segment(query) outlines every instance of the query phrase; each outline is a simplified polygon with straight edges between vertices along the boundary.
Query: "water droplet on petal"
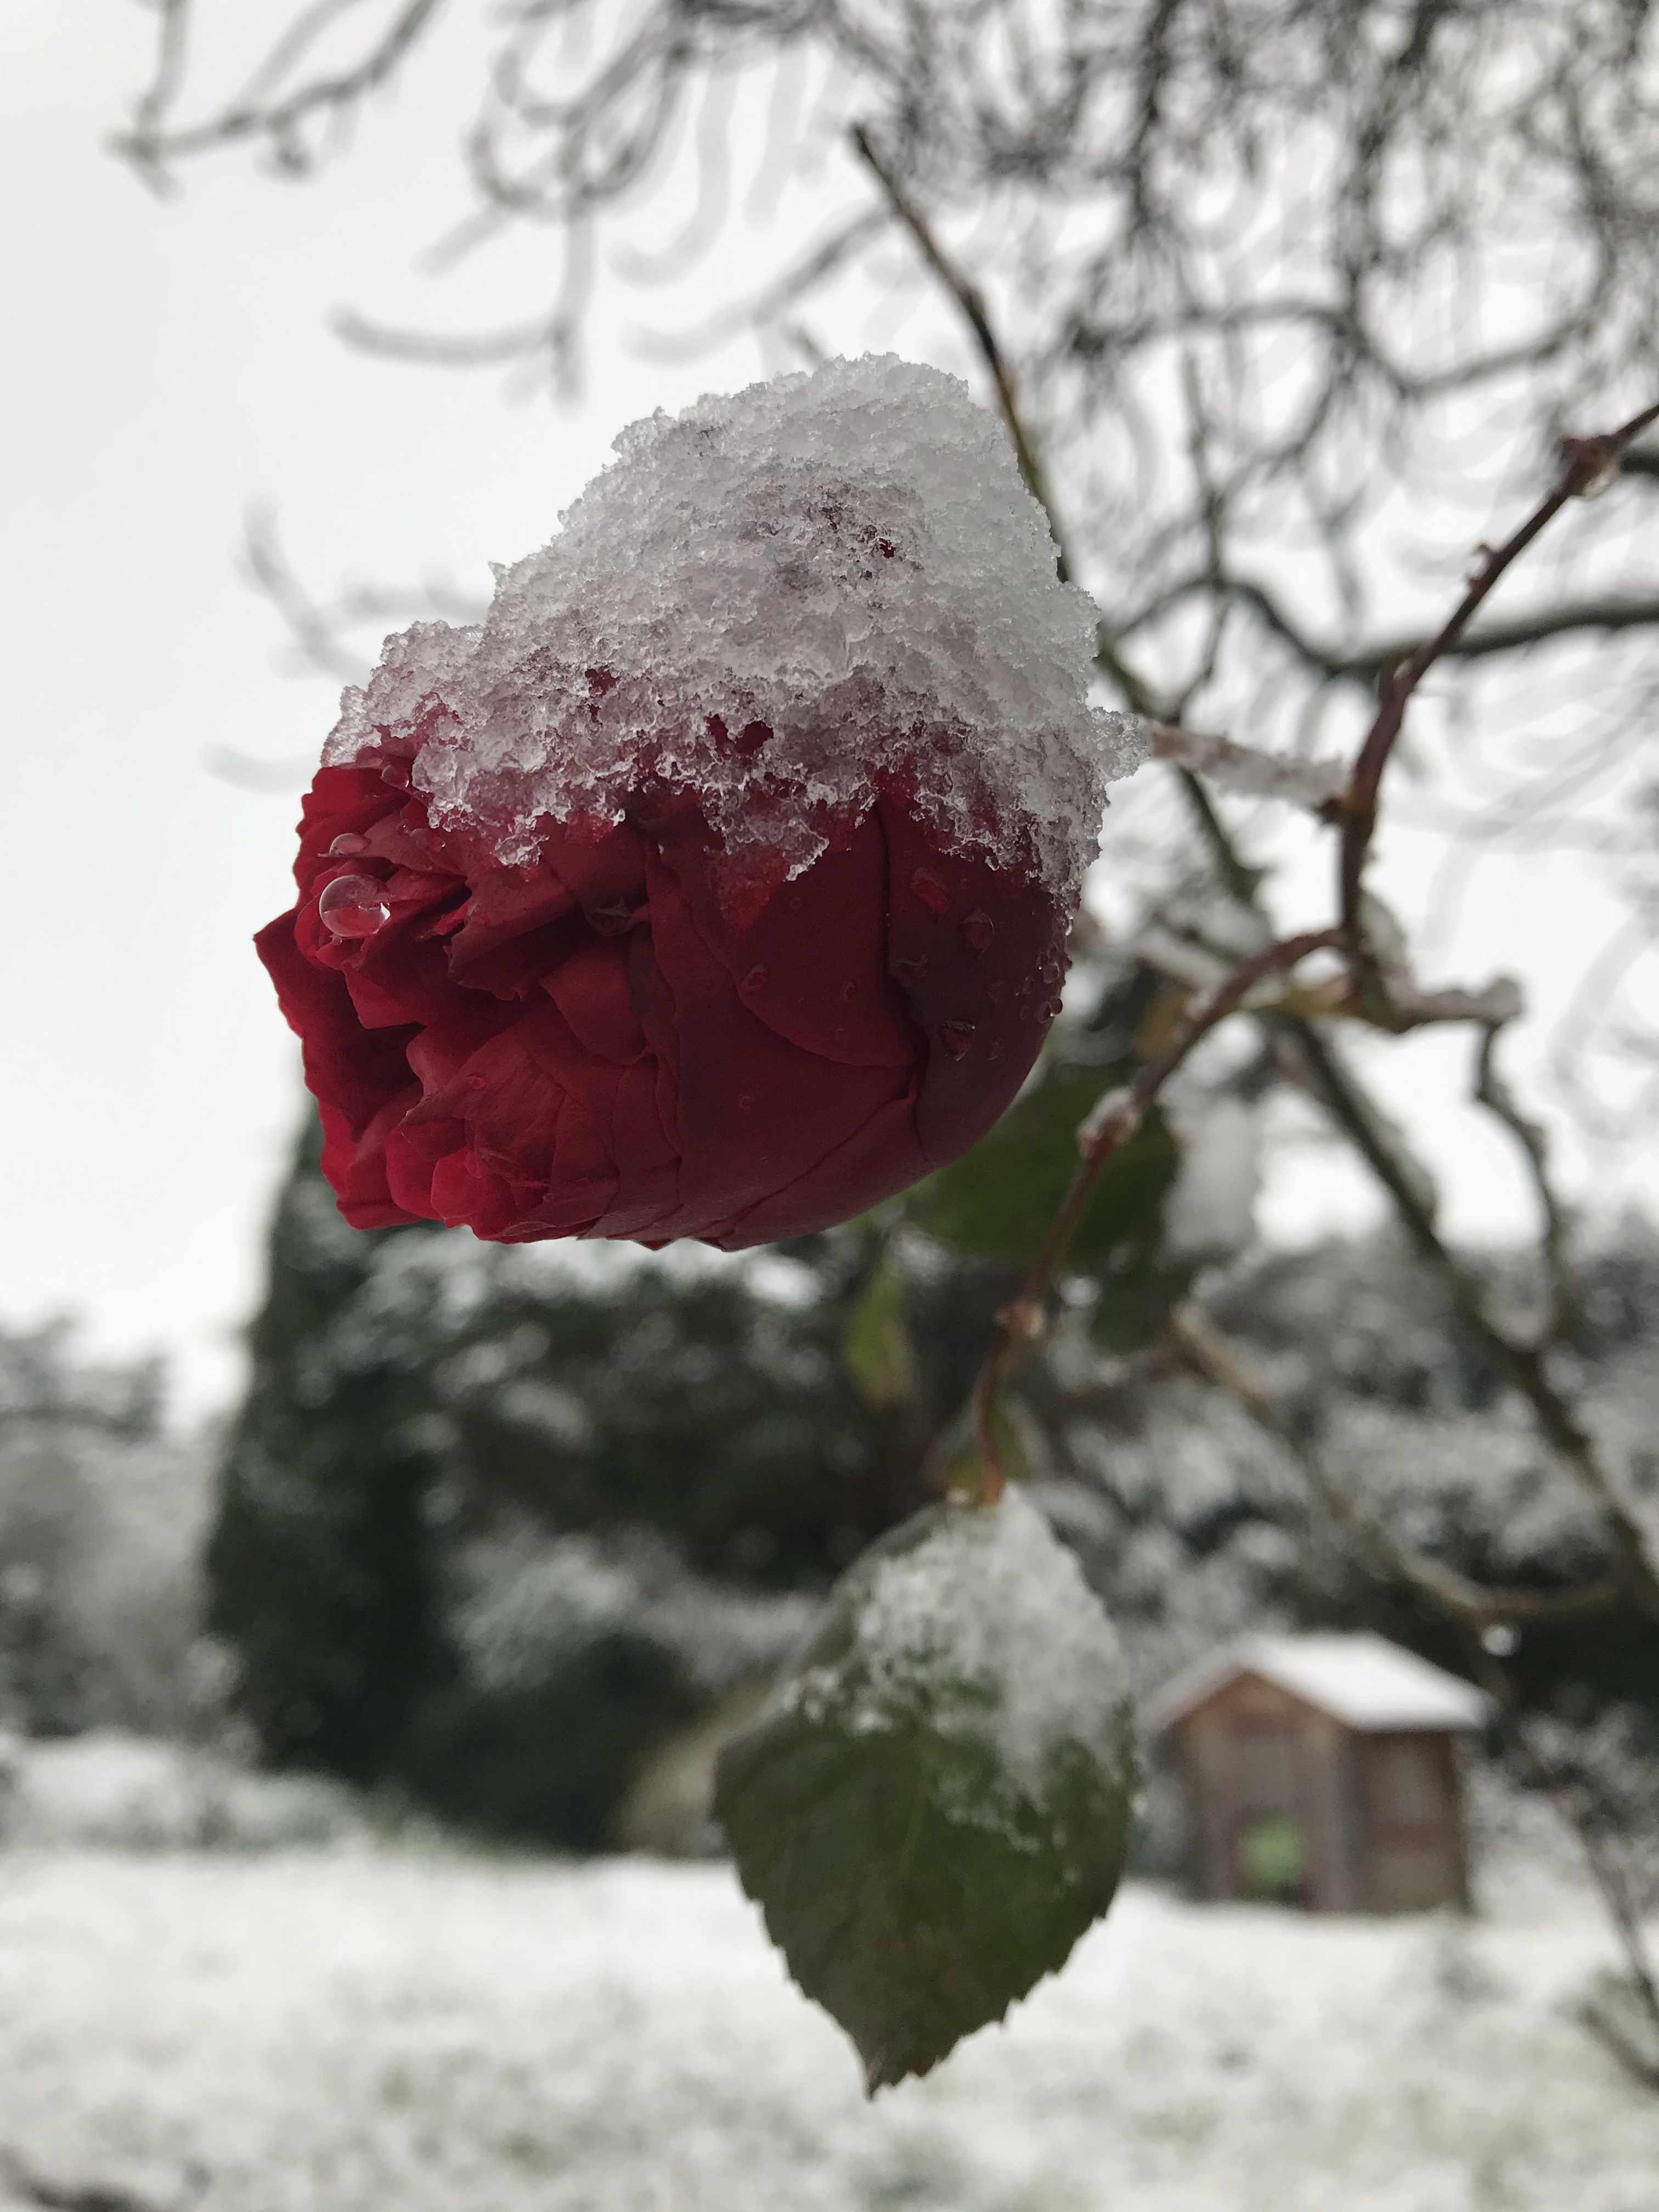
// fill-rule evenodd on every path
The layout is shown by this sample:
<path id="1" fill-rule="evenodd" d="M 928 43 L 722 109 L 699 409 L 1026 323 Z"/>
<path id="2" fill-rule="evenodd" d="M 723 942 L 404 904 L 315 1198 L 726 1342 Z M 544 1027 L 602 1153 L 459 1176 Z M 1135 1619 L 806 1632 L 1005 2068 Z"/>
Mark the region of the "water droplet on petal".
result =
<path id="1" fill-rule="evenodd" d="M 939 1034 L 946 1050 L 955 1060 L 964 1056 L 969 1048 L 975 1033 L 974 1025 L 960 1022 L 943 1024 Z"/>
<path id="2" fill-rule="evenodd" d="M 747 1110 L 753 1107 L 754 1101 L 751 1094 L 744 1094 L 739 1097 L 738 1103 L 740 1110 Z"/>
<path id="3" fill-rule="evenodd" d="M 913 985 L 921 981 L 927 971 L 927 963 L 925 958 L 896 959 L 890 963 L 891 972 L 896 978 L 906 985 Z"/>
<path id="4" fill-rule="evenodd" d="M 374 934 L 390 916 L 390 908 L 384 896 L 383 887 L 375 878 L 360 875 L 345 875 L 336 878 L 325 887 L 319 902 L 319 917 L 331 934 L 339 939 L 365 939 Z"/>
<path id="5" fill-rule="evenodd" d="M 341 857 L 354 856 L 368 850 L 369 840 L 364 835 L 354 832 L 344 832 L 336 836 L 328 848 L 329 857 Z"/>
<path id="6" fill-rule="evenodd" d="M 944 882 L 930 870 L 918 867 L 910 878 L 910 888 L 919 900 L 936 915 L 944 914 L 950 904 L 950 894 Z"/>
<path id="7" fill-rule="evenodd" d="M 467 1078 L 467 1088 L 475 1092 L 481 1091 L 487 1087 L 487 1079 L 483 1074 L 476 1073 Z"/>
<path id="8" fill-rule="evenodd" d="M 740 990 L 746 994 L 757 993 L 765 984 L 767 978 L 767 970 L 763 964 L 757 964 L 744 976 L 739 986 Z"/>
<path id="9" fill-rule="evenodd" d="M 989 947 L 994 934 L 994 925 L 990 916 L 981 908 L 975 908 L 958 923 L 958 933 L 972 951 L 981 954 Z"/>
<path id="10" fill-rule="evenodd" d="M 986 1058 L 992 1062 L 1001 1059 L 1003 1052 L 1002 1041 L 999 1038 L 993 1038 L 986 1048 Z"/>
<path id="11" fill-rule="evenodd" d="M 859 986 L 856 981 L 848 981 L 842 986 L 841 995 L 842 1001 L 850 1004 L 859 996 Z"/>
<path id="12" fill-rule="evenodd" d="M 1042 962 L 1038 968 L 1039 980 L 1046 986 L 1051 988 L 1060 982 L 1064 972 L 1060 963 L 1051 957 Z"/>

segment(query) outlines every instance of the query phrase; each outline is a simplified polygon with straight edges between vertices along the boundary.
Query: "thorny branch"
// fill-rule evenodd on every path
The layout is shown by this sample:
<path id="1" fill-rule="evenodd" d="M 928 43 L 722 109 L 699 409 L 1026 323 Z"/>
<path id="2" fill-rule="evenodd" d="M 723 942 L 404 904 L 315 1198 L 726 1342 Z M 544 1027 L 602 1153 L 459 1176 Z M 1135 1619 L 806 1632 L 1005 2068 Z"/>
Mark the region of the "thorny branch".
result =
<path id="1" fill-rule="evenodd" d="M 1615 1558 L 1612 1572 L 1574 1589 L 1526 1592 L 1485 1588 L 1413 1551 L 1331 1478 L 1318 1455 L 1283 1421 L 1267 1393 L 1194 1304 L 1177 1310 L 1170 1334 L 1176 1346 L 1279 1443 L 1336 1520 L 1358 1537 L 1361 1556 L 1419 1595 L 1468 1632 L 1470 1657 L 1524 1771 L 1574 1836 L 1623 1953 L 1632 1992 L 1656 2032 L 1659 2032 L 1659 1989 L 1630 1885 L 1581 1796 L 1534 1742 L 1510 1680 L 1482 1635 L 1516 1620 L 1591 1614 L 1631 1594 L 1650 1601 L 1655 1576 L 1644 1535 L 1620 1499 L 1607 1506 L 1610 1480 L 1555 1389 L 1543 1356 L 1571 1321 L 1572 1291 L 1565 1211 L 1551 1182 L 1543 1133 L 1520 1111 L 1496 1068 L 1497 1023 L 1482 1030 L 1475 1095 L 1514 1134 L 1528 1158 L 1544 1219 L 1540 1240 L 1548 1301 L 1543 1326 L 1532 1343 L 1518 1342 L 1490 1315 L 1482 1287 L 1438 1237 L 1432 1187 L 1314 1022 L 1278 1011 L 1265 1017 L 1270 1029 L 1296 1053 L 1316 1094 L 1380 1181 L 1417 1250 L 1437 1274 L 1481 1343 L 1519 1387 L 1510 1358 L 1525 1362 L 1526 1397 L 1540 1429 L 1601 1509 Z M 1639 2087 L 1659 2092 L 1659 2067 L 1604 2007 L 1589 1998 L 1579 2008 L 1579 2021 Z M 1183 783 L 1200 803 L 1199 823 L 1232 896 L 1260 910 L 1257 887 L 1193 771 L 1181 769 Z"/>
<path id="2" fill-rule="evenodd" d="M 1104 1095 L 1079 1130 L 1079 1166 L 1032 1262 L 1019 1294 L 999 1317 L 997 1336 L 975 1382 L 973 1400 L 974 1430 L 981 1471 L 981 1497 L 994 1503 L 1005 1488 L 1006 1476 L 994 1435 L 996 1401 L 1006 1370 L 1019 1349 L 1033 1342 L 1042 1330 L 1044 1301 L 1061 1259 L 1109 1161 L 1135 1133 L 1157 1096 L 1204 1036 L 1243 1006 L 1254 988 L 1272 977 L 1285 974 L 1310 954 L 1335 946 L 1337 933 L 1328 928 L 1283 939 L 1239 963 L 1222 983 L 1192 1003 L 1166 1047 L 1141 1069 L 1130 1085 Z"/>
<path id="3" fill-rule="evenodd" d="M 1261 1384 L 1194 1304 L 1177 1310 L 1170 1336 L 1198 1370 L 1230 1393 L 1284 1450 L 1375 1571 L 1404 1583 L 1467 1633 L 1472 1658 L 1526 1770 L 1574 1833 L 1620 1946 L 1638 2002 L 1659 2032 L 1659 1990 L 1632 1895 L 1614 1856 L 1571 1790 L 1533 1744 L 1508 1680 L 1482 1635 L 1511 1623 L 1593 1617 L 1627 1601 L 1659 1614 L 1659 1579 L 1645 1534 L 1553 1380 L 1547 1356 L 1569 1324 L 1571 1292 L 1565 1212 L 1550 1180 L 1544 1133 L 1518 1107 L 1496 1066 L 1497 1042 L 1516 1007 L 1492 1004 L 1443 1006 L 1445 1016 L 1480 1024 L 1475 1095 L 1522 1148 L 1540 1205 L 1547 1311 L 1534 1336 L 1520 1338 L 1492 1314 L 1483 1286 L 1439 1236 L 1433 1188 L 1312 1019 L 1282 1006 L 1264 1009 L 1262 1019 L 1297 1054 L 1311 1087 L 1383 1186 L 1412 1241 L 1532 1413 L 1540 1433 L 1598 1509 L 1613 1560 L 1607 1572 L 1575 1586 L 1550 1589 L 1486 1587 L 1403 1544 L 1382 1519 L 1333 1479 L 1320 1455 L 1285 1423 Z M 1085 1158 L 1016 1302 L 1004 1312 L 972 1395 L 982 1497 L 994 1499 L 1006 1480 L 996 1443 L 997 1395 L 1018 1357 L 1042 1331 L 1045 1296 L 1097 1176 L 1204 1029 L 1242 1005 L 1267 968 L 1289 969 L 1316 944 L 1340 945 L 1349 955 L 1349 993 L 1353 994 L 1364 859 L 1374 829 L 1379 787 L 1413 688 L 1503 572 L 1564 503 L 1617 459 L 1657 407 L 1610 440 L 1585 441 L 1575 449 L 1555 492 L 1486 566 L 1451 622 L 1409 661 L 1388 691 L 1345 791 L 1332 802 L 1323 766 L 1281 781 L 1246 749 L 1164 726 L 1153 728 L 1154 748 L 1171 761 L 1226 890 L 1264 919 L 1258 876 L 1243 862 L 1200 779 L 1204 772 L 1296 799 L 1342 826 L 1344 925 L 1319 937 L 1273 946 L 1202 995 L 1168 1052 L 1145 1067 L 1130 1089 L 1103 1097 L 1079 1133 Z M 1395 1030 L 1435 1017 L 1431 999 L 1404 988 L 1403 958 L 1380 962 L 1373 950 L 1370 1012 Z M 1587 2002 L 1580 2019 L 1634 2081 L 1659 2088 L 1659 2071 L 1607 2012 Z"/>
<path id="4" fill-rule="evenodd" d="M 1372 984 L 1362 908 L 1364 874 L 1376 829 L 1381 783 L 1403 726 L 1407 705 L 1425 673 L 1455 642 L 1498 581 L 1565 506 L 1618 471 L 1624 453 L 1659 416 L 1659 403 L 1655 403 L 1610 434 L 1566 441 L 1566 461 L 1555 485 L 1506 541 L 1498 547 L 1486 549 L 1475 576 L 1440 632 L 1416 649 L 1404 665 L 1386 678 L 1381 704 L 1359 751 L 1341 806 L 1343 817 L 1338 878 L 1341 923 L 1362 991 Z"/>

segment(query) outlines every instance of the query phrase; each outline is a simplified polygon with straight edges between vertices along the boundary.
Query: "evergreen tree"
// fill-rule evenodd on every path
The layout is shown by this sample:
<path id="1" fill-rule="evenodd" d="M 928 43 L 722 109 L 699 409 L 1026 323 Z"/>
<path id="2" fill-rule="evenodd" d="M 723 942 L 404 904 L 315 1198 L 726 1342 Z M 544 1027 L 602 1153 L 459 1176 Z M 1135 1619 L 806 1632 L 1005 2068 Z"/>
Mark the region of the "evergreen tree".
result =
<path id="1" fill-rule="evenodd" d="M 435 1560 L 427 1504 L 438 1469 L 422 1437 L 420 1378 L 405 1357 L 342 1361 L 335 1341 L 337 1327 L 390 1241 L 426 1231 L 356 1232 L 341 1220 L 319 1171 L 320 1130 L 309 1113 L 276 1206 L 270 1237 L 266 1298 L 252 1331 L 252 1373 L 248 1394 L 227 1443 L 216 1522 L 209 1547 L 210 1625 L 233 1649 L 238 1663 L 237 1701 L 272 1765 L 317 1766 L 367 1784 L 397 1771 L 399 1745 L 416 1707 L 451 1671 L 435 1594 Z"/>

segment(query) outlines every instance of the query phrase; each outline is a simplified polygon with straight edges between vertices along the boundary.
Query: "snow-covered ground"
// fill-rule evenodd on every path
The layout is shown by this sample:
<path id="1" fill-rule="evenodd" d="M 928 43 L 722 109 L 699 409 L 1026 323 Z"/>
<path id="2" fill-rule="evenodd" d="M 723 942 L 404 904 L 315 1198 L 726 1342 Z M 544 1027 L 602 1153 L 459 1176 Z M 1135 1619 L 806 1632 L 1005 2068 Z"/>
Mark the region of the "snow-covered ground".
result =
<path id="1" fill-rule="evenodd" d="M 125 2183 L 167 2202 L 195 2160 L 207 2169 L 203 2212 L 1653 2212 L 1659 2204 L 1659 2103 L 1630 2089 L 1559 2008 L 1607 1953 L 1589 1909 L 1550 1887 L 1507 1887 L 1483 1921 L 1314 1922 L 1267 1910 L 1202 1910 L 1133 1885 L 1059 1978 L 923 2081 L 864 2102 L 852 2054 L 834 2027 L 792 1990 L 726 1869 L 621 1860 L 580 1865 L 476 1855 L 436 1843 L 356 1837 L 255 1853 L 13 1844 L 0 1858 L 0 2140 L 55 2179 Z"/>

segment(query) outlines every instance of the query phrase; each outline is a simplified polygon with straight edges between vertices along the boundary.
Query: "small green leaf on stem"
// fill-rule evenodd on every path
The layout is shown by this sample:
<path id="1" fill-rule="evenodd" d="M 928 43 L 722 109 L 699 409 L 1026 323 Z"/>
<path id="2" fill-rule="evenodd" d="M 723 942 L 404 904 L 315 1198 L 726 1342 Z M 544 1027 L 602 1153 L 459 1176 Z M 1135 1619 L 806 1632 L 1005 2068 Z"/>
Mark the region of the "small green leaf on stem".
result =
<path id="1" fill-rule="evenodd" d="M 1102 1079 L 1096 1075 L 1051 1076 L 1021 1098 L 974 1149 L 921 1186 L 912 1199 L 912 1217 L 927 1233 L 960 1250 L 1018 1264 L 1030 1259 L 1071 1184 L 1078 1163 L 1077 1128 L 1102 1094 Z M 1068 1246 L 1067 1264 L 1084 1267 L 1099 1260 L 1125 1238 L 1154 1222 L 1179 1164 L 1179 1147 L 1155 1106 L 1108 1166 Z"/>
<path id="2" fill-rule="evenodd" d="M 885 1258 L 876 1266 L 849 1318 L 842 1342 L 843 1363 L 866 1403 L 878 1410 L 903 1401 L 915 1393 L 917 1362 L 904 1311 L 904 1279 L 899 1269 Z"/>

